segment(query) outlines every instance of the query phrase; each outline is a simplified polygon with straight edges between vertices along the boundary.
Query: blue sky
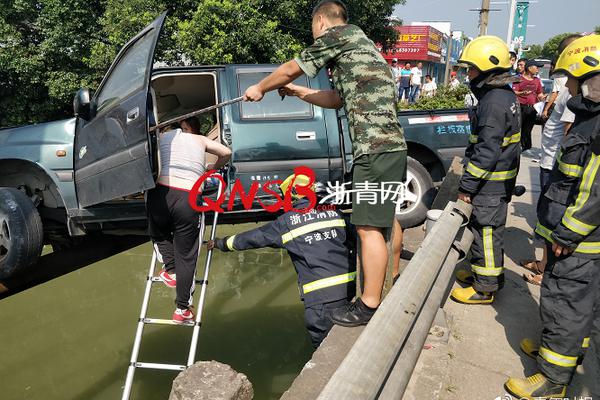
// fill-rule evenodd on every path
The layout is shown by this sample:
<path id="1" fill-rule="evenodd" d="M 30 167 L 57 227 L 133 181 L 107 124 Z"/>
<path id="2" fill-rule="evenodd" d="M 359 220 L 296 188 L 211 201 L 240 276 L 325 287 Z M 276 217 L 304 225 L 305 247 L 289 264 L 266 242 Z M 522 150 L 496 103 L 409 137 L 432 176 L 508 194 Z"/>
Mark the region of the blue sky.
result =
<path id="1" fill-rule="evenodd" d="M 528 24 L 536 26 L 527 29 L 527 44 L 541 44 L 554 35 L 565 32 L 572 32 L 593 31 L 594 27 L 600 24 L 600 0 L 538 0 L 538 2 L 530 5 Z M 477 36 L 478 30 L 478 13 L 467 11 L 471 9 L 481 8 L 481 0 L 407 0 L 405 5 L 396 7 L 394 14 L 408 24 L 412 21 L 452 21 L 452 30 L 462 30 L 469 36 Z M 492 4 L 490 8 L 501 9 L 501 11 L 491 12 L 488 33 L 506 39 L 508 23 L 509 4 Z M 508 2 L 508 0 L 492 0 L 492 3 L 499 2 Z"/>

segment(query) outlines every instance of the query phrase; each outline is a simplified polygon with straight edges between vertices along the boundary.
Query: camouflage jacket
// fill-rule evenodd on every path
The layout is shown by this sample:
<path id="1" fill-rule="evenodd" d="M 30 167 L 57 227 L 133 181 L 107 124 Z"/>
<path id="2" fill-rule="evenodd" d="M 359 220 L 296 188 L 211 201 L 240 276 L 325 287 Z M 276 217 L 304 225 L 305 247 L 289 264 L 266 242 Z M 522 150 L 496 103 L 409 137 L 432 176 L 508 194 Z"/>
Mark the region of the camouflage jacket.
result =
<path id="1" fill-rule="evenodd" d="M 396 86 L 389 67 L 371 40 L 367 38 L 361 29 L 353 25 L 340 25 L 329 29 L 310 46 L 303 50 L 296 60 L 302 70 L 310 77 L 315 77 L 321 68 L 326 67 L 330 68 L 334 85 L 340 94 L 347 115 L 353 146 L 354 157 L 357 158 L 364 154 L 371 154 L 407 150 L 403 132 L 399 124 L 395 106 Z"/>

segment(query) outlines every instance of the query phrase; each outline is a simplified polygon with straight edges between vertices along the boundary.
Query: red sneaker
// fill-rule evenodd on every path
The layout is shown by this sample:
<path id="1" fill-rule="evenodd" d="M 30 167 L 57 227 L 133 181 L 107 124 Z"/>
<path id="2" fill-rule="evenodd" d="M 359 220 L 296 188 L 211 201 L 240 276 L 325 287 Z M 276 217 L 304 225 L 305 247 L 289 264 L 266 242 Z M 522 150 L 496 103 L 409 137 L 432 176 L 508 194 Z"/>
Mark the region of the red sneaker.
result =
<path id="1" fill-rule="evenodd" d="M 177 323 L 178 324 L 182 324 L 193 323 L 195 317 L 193 311 L 190 309 L 182 309 L 176 308 L 175 312 L 173 314 L 172 318 L 173 322 Z"/>
<path id="2" fill-rule="evenodd" d="M 158 276 L 163 283 L 167 286 L 171 288 L 175 288 L 176 286 L 176 275 L 174 274 L 169 274 L 163 267 L 160 272 Z"/>

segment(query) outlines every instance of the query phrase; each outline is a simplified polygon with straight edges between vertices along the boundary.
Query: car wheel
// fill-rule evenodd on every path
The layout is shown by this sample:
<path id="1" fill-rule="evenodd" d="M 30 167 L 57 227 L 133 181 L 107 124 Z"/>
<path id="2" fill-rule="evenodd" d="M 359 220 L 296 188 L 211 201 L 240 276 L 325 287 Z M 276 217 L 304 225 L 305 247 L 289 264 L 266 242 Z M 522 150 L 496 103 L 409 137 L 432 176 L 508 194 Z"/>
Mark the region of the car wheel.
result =
<path id="1" fill-rule="evenodd" d="M 18 189 L 2 187 L 0 191 L 0 278 L 7 278 L 35 263 L 39 257 L 43 246 L 43 234 L 42 223 L 39 213 L 30 199 Z"/>
<path id="2" fill-rule="evenodd" d="M 396 216 L 399 220 L 403 228 L 408 228 L 416 226 L 424 222 L 426 218 L 426 214 L 430 207 L 434 197 L 435 191 L 432 179 L 429 173 L 422 164 L 410 157 L 407 157 L 407 179 L 405 183 L 405 196 L 404 201 L 397 204 L 396 209 Z"/>

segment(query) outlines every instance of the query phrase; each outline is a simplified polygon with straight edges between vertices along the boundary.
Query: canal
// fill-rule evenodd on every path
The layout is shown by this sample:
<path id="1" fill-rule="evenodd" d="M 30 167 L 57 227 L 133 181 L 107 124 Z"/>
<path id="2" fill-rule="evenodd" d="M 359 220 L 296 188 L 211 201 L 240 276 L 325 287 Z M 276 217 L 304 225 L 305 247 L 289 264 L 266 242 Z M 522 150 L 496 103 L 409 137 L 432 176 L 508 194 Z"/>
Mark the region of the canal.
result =
<path id="1" fill-rule="evenodd" d="M 0 375 L 2 379 L 1 398 L 7 400 L 66 400 L 119 399 L 122 391 L 143 294 L 146 273 L 151 259 L 151 247 L 148 242 L 17 294 L 0 300 L 0 318 L 2 325 L 0 332 Z M 248 376 L 254 387 L 255 399 L 276 399 L 286 390 L 313 352 L 303 324 L 303 308 L 299 299 L 295 272 L 287 254 L 280 250 L 262 249 L 236 253 L 214 253 L 206 305 L 196 360 L 216 360 L 227 364 Z M 140 361 L 185 364 L 191 334 L 190 328 L 171 326 L 148 326 L 145 330 L 140 356 Z M 137 370 L 131 399 L 163 400 L 168 397 L 175 372 Z M 174 290 L 157 284 L 154 288 L 148 316 L 169 319 L 174 309 Z M 256 223 L 236 226 L 219 226 L 218 237 L 257 227 Z"/>

